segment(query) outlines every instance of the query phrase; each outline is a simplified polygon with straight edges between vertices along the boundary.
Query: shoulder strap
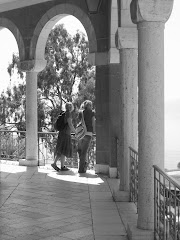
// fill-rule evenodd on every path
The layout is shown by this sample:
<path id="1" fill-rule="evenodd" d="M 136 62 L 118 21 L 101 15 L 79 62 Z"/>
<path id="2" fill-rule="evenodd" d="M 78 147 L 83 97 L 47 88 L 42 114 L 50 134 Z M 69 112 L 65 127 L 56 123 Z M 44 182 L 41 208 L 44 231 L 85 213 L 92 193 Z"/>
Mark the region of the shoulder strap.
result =
<path id="1" fill-rule="evenodd" d="M 85 121 L 84 120 L 84 116 L 83 111 L 81 111 L 82 115 L 82 122 L 85 127 L 86 127 Z"/>

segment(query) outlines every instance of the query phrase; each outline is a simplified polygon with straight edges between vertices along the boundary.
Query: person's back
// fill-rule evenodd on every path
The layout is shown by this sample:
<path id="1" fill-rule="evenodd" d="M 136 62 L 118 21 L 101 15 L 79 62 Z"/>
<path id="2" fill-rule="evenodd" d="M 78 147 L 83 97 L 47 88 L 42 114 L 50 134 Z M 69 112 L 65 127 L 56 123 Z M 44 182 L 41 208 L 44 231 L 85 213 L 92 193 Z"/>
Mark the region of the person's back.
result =
<path id="1" fill-rule="evenodd" d="M 95 115 L 94 111 L 93 111 L 90 109 L 85 109 L 83 112 L 84 121 L 86 126 L 87 132 L 89 132 L 93 133 L 93 123 L 92 118 L 96 116 Z M 82 111 L 80 111 L 79 116 L 80 121 L 82 118 Z"/>
<path id="2" fill-rule="evenodd" d="M 61 130 L 63 131 L 59 131 L 57 142 L 54 155 L 55 156 L 53 164 L 50 165 L 57 171 L 65 171 L 70 170 L 64 165 L 65 157 L 70 158 L 72 158 L 72 147 L 71 136 L 71 132 L 74 132 L 76 135 L 76 131 L 73 125 L 72 124 L 72 117 L 71 112 L 72 112 L 74 108 L 72 103 L 68 102 L 65 104 L 66 110 L 63 121 L 64 119 L 65 127 Z M 57 160 L 60 159 L 61 163 L 61 168 L 58 168 L 57 165 Z"/>

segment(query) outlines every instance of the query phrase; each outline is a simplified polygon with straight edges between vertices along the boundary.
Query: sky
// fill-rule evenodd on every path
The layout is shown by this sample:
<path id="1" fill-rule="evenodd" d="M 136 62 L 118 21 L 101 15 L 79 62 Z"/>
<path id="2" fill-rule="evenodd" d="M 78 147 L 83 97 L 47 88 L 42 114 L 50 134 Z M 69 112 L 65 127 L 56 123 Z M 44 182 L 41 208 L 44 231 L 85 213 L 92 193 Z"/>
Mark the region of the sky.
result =
<path id="1" fill-rule="evenodd" d="M 1 94 L 2 90 L 6 89 L 7 87 L 10 83 L 10 78 L 7 72 L 8 63 L 10 63 L 12 59 L 12 54 L 13 52 L 18 53 L 18 49 L 16 41 L 13 35 L 9 30 L 4 28 L 5 29 L 0 30 L 0 92 Z M 67 16 L 60 20 L 59 23 L 63 23 L 68 32 L 72 35 L 74 35 L 78 29 L 83 32 L 86 33 L 84 28 L 80 21 L 74 17 L 72 16 Z M 17 76 L 14 76 L 14 78 L 17 78 Z"/>
<path id="2" fill-rule="evenodd" d="M 180 99 L 180 87 L 179 70 L 180 66 L 179 65 L 180 47 L 179 49 L 180 39 L 180 29 L 179 31 L 180 16 L 179 11 L 180 13 L 180 0 L 174 0 L 174 4 L 172 13 L 168 21 L 166 22 L 165 27 L 165 57 L 164 55 L 165 63 L 165 101 L 169 100 Z"/>
<path id="3" fill-rule="evenodd" d="M 180 98 L 180 91 L 179 68 L 179 63 L 178 58 L 180 54 L 178 54 L 179 49 L 180 37 L 180 31 L 178 31 L 179 27 L 180 17 L 179 11 L 180 11 L 180 0 L 174 0 L 174 5 L 172 13 L 170 17 L 165 26 L 165 61 L 164 59 L 165 65 L 165 101 L 172 101 Z M 14 52 L 18 52 L 17 44 L 15 39 L 11 32 L 7 29 L 2 29 L 0 32 L 0 80 L 1 78 L 0 87 L 0 92 L 8 86 L 9 82 L 9 76 L 7 73 L 7 67 L 9 62 L 11 62 L 12 54 Z M 80 22 L 76 18 L 72 17 L 65 17 L 59 22 L 63 22 L 68 31 L 72 34 L 74 34 L 78 28 L 79 29 L 85 32 L 85 30 Z"/>
<path id="4" fill-rule="evenodd" d="M 180 148 L 179 144 L 180 128 L 180 82 L 179 73 L 180 65 L 179 67 L 180 49 L 179 45 L 180 41 L 180 30 L 179 26 L 180 20 L 180 0 L 174 0 L 174 5 L 172 13 L 169 19 L 165 25 L 164 39 L 165 43 L 164 52 L 165 74 L 165 143 L 166 149 L 177 150 L 179 151 L 179 160 L 180 158 Z M 16 41 L 14 37 L 8 29 L 4 29 L 0 31 L 0 92 L 8 86 L 9 82 L 9 77 L 7 73 L 7 67 L 9 62 L 11 62 L 12 54 L 14 52 L 18 52 Z M 85 31 L 81 23 L 75 18 L 70 17 L 66 17 L 61 20 L 70 34 L 74 34 L 78 28 L 79 29 L 85 32 Z"/>

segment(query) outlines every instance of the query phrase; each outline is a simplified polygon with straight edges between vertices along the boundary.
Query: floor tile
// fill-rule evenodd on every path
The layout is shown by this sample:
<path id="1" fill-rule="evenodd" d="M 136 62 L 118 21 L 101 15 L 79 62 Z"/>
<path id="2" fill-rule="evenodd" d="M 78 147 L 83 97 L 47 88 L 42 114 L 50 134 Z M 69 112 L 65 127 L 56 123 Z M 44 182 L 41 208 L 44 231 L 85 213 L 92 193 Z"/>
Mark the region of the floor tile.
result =
<path id="1" fill-rule="evenodd" d="M 85 174 L 78 174 L 77 169 L 72 169 L 66 173 L 57 173 L 50 168 L 42 167 L 28 167 L 6 164 L 1 164 L 0 173 L 0 239 L 5 240 L 118 240 L 126 240 L 126 233 L 120 217 L 120 212 L 123 206 L 114 202 L 112 196 L 108 181 L 108 177 L 95 174 L 92 170 Z"/>

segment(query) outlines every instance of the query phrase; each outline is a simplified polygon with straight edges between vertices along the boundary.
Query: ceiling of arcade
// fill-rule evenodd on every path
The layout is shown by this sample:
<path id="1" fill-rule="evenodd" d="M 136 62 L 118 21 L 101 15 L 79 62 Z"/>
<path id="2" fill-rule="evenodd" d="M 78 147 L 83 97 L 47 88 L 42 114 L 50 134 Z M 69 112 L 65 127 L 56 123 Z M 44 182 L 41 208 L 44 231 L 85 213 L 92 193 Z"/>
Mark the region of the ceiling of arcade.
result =
<path id="1" fill-rule="evenodd" d="M 29 0 L 31 1 L 27 0 L 0 0 L 0 12 L 8 11 L 10 10 L 19 8 L 28 6 L 44 2 L 52 1 L 50 0 Z"/>
<path id="2" fill-rule="evenodd" d="M 21 62 L 23 62 L 37 59 L 40 60 L 44 59 L 44 50 L 48 35 L 53 26 L 65 15 L 72 15 L 80 20 L 86 30 L 88 36 L 90 53 L 108 53 L 110 39 L 109 28 L 110 0 L 100 0 L 95 0 L 93 6 L 92 1 L 86 0 L 79 1 L 69 0 L 6 0 L 0 0 L 0 27 L 6 27 L 11 31 L 17 40 Z M 91 9 L 95 9 L 94 6 L 96 6 L 96 12 L 92 12 Z M 96 1 L 100 4 L 96 5 Z"/>

